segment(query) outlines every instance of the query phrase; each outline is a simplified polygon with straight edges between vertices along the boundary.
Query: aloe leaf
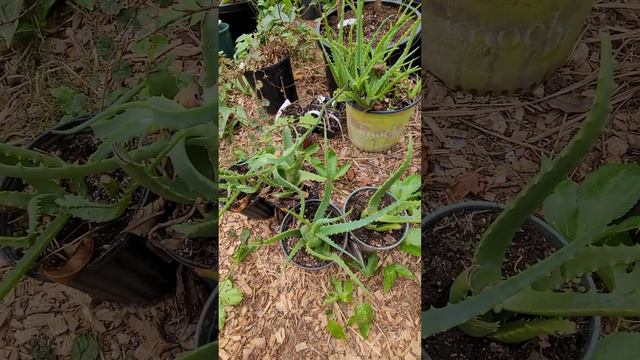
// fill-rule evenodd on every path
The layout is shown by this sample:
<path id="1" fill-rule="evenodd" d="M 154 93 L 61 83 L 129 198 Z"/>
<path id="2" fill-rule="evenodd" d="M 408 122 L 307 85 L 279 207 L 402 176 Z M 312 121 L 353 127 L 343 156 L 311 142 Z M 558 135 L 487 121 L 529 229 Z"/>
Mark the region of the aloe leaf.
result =
<path id="1" fill-rule="evenodd" d="M 33 245 L 34 242 L 38 235 L 37 233 L 31 233 L 24 236 L 15 237 L 7 236 L 0 236 L 0 247 L 21 248 L 27 248 Z"/>
<path id="2" fill-rule="evenodd" d="M 545 220 L 550 224 L 569 240 L 576 238 L 578 223 L 578 187 L 576 183 L 567 179 L 558 184 L 555 190 L 543 203 L 543 209 Z"/>
<path id="3" fill-rule="evenodd" d="M 576 333 L 576 325 L 573 321 L 561 319 L 542 319 L 540 320 L 531 320 L 527 321 L 523 320 L 506 324 L 502 326 L 498 331 L 489 337 L 500 342 L 511 344 L 524 342 L 542 336 L 549 334 L 556 336 L 566 336 Z"/>
<path id="4" fill-rule="evenodd" d="M 307 245 L 306 249 L 309 254 L 319 259 L 327 261 L 332 261 L 336 263 L 351 279 L 369 295 L 371 294 L 368 290 L 351 270 L 348 266 L 340 256 L 334 253 L 330 253 L 326 254 L 321 253 L 308 246 Z"/>
<path id="5" fill-rule="evenodd" d="M 200 347 L 190 352 L 185 355 L 180 356 L 180 360 L 218 360 L 218 341 L 215 341 Z"/>
<path id="6" fill-rule="evenodd" d="M 194 238 L 203 237 L 213 237 L 217 236 L 218 232 L 218 217 L 212 217 L 214 218 L 174 225 L 172 228 L 173 230 L 186 236 Z"/>
<path id="7" fill-rule="evenodd" d="M 15 208 L 26 210 L 28 205 L 30 201 L 35 195 L 33 194 L 21 192 L 0 191 L 0 206 Z"/>
<path id="8" fill-rule="evenodd" d="M 413 137 L 409 135 L 409 138 L 406 155 L 402 163 L 398 169 L 393 173 L 390 176 L 384 183 L 381 187 L 378 188 L 374 194 L 370 199 L 367 208 L 364 213 L 369 214 L 377 210 L 380 202 L 385 194 L 390 190 L 391 186 L 399 180 L 402 175 L 410 165 L 413 158 L 414 147 L 413 142 Z"/>
<path id="9" fill-rule="evenodd" d="M 454 304 L 450 304 L 442 308 L 434 308 L 422 313 L 422 337 L 425 338 L 462 324 L 493 309 L 495 306 L 503 303 L 520 292 L 530 287 L 532 283 L 548 274 L 555 269 L 574 257 L 575 253 L 600 237 L 596 234 L 591 234 L 575 240 L 541 261 L 518 274 L 483 290 L 479 293 Z"/>
<path id="10" fill-rule="evenodd" d="M 508 299 L 500 307 L 508 311 L 523 314 L 546 316 L 552 317 L 563 316 L 569 317 L 590 316 L 640 316 L 640 291 L 624 294 L 590 292 L 586 293 L 537 291 L 533 290 L 525 290 Z"/>
<path id="11" fill-rule="evenodd" d="M 549 168 L 540 172 L 506 208 L 490 226 L 481 239 L 474 256 L 473 263 L 479 266 L 479 270 L 475 272 L 474 285 L 476 291 L 492 284 L 500 279 L 502 265 L 507 250 L 515 234 L 560 182 L 567 178 L 579 164 L 600 136 L 608 119 L 611 108 L 611 98 L 614 90 L 613 73 L 613 62 L 610 38 L 606 33 L 603 37 L 601 53 L 602 57 L 601 66 L 596 97 L 592 108 L 578 133 L 567 146 L 553 161 Z"/>
<path id="12" fill-rule="evenodd" d="M 45 250 L 49 244 L 70 218 L 70 215 L 66 214 L 61 214 L 56 217 L 36 239 L 33 246 L 28 249 L 14 267 L 13 269 L 6 274 L 0 283 L 0 300 L 1 302 L 30 269 L 35 262 Z"/>
<path id="13" fill-rule="evenodd" d="M 627 359 L 634 359 L 640 352 L 640 333 L 631 333 L 619 332 L 606 336 L 600 340 L 593 355 L 593 360 Z"/>
<path id="14" fill-rule="evenodd" d="M 128 207 L 132 197 L 132 192 L 130 190 L 117 201 L 117 202 L 109 204 L 96 203 L 79 196 L 67 194 L 60 198 L 56 199 L 56 204 L 59 205 L 62 210 L 78 218 L 93 222 L 108 222 L 119 218 L 125 212 Z"/>
<path id="15" fill-rule="evenodd" d="M 183 138 L 170 153 L 171 162 L 176 174 L 189 188 L 193 192 L 198 194 L 205 199 L 212 200 L 216 195 L 218 191 L 218 186 L 209 178 L 201 173 L 192 162 L 187 151 L 186 143 L 186 139 Z"/>
<path id="16" fill-rule="evenodd" d="M 121 165 L 122 169 L 138 183 L 158 195 L 168 200 L 183 203 L 194 203 L 196 196 L 187 187 L 184 183 L 161 177 L 154 174 L 148 169 L 142 165 L 137 163 L 118 145 L 114 145 L 113 151 L 115 156 Z"/>

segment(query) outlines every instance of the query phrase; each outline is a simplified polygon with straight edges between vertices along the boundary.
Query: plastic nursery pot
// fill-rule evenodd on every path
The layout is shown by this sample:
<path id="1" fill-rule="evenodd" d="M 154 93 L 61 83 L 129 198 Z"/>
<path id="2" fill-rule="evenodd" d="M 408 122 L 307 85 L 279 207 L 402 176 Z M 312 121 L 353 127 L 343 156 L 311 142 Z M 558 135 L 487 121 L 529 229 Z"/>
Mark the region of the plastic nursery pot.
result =
<path id="1" fill-rule="evenodd" d="M 429 214 L 423 218 L 422 227 L 423 235 L 430 228 L 435 225 L 443 219 L 463 211 L 493 211 L 497 212 L 505 210 L 504 206 L 492 202 L 476 201 L 469 201 L 455 204 L 440 208 Z M 535 227 L 537 231 L 544 236 L 554 248 L 559 249 L 566 245 L 567 241 L 552 226 L 535 216 L 530 216 L 529 223 Z M 592 357 L 598 342 L 601 330 L 601 319 L 598 315 L 590 318 L 589 326 L 587 336 L 587 341 L 579 358 L 581 360 L 590 360 Z M 587 276 L 582 279 L 584 287 L 588 290 L 596 286 L 591 276 Z M 432 360 L 428 353 L 428 348 L 422 346 L 422 358 Z M 482 358 L 481 354 L 475 354 L 481 357 Z M 425 241 L 423 236 L 423 243 Z"/>
<path id="2" fill-rule="evenodd" d="M 145 244 L 144 240 L 127 233 L 123 238 L 113 243 L 98 256 L 94 255 L 87 265 L 78 272 L 66 285 L 84 292 L 97 299 L 127 303 L 138 303 L 154 301 L 172 291 L 175 286 L 175 265 L 166 262 L 158 256 Z M 46 132 L 33 141 L 28 147 L 44 150 L 72 135 L 62 135 Z M 19 178 L 6 178 L 3 182 L 1 189 L 5 190 L 20 191 L 26 186 Z M 11 265 L 15 265 L 22 256 L 13 249 L 3 248 L 2 253 Z M 40 269 L 37 261 L 34 266 L 26 275 L 41 281 L 50 281 Z M 53 130 L 64 130 L 78 125 L 87 119 L 86 117 L 55 126 Z M 4 235 L 8 234 L 7 224 L 8 214 L 0 212 L 0 234 Z"/>
<path id="3" fill-rule="evenodd" d="M 407 61 L 408 66 L 420 66 L 421 62 L 421 24 L 417 30 L 416 35 L 410 45 L 412 51 L 414 51 L 411 57 Z M 325 62 L 325 70 L 329 92 L 331 94 L 337 89 L 337 85 L 332 74 L 327 62 L 326 53 L 331 57 L 331 48 L 326 44 L 319 41 L 318 44 L 321 48 L 325 50 L 326 54 L 323 51 L 323 58 Z M 407 45 L 408 39 L 405 38 L 398 43 L 395 49 L 387 61 L 388 66 L 396 63 L 402 54 Z M 411 6 L 411 4 L 403 3 L 392 0 L 383 0 L 382 3 L 388 5 L 401 7 L 405 7 L 409 6 L 415 14 L 417 19 L 421 20 L 421 14 L 416 7 Z M 337 8 L 334 8 L 324 16 L 328 19 L 338 16 Z M 317 26 L 316 29 L 318 33 L 321 33 L 322 26 L 325 25 L 324 17 Z M 366 0 L 365 4 L 374 3 L 374 0 Z M 349 7 L 345 5 L 345 9 L 348 11 Z"/>
<path id="4" fill-rule="evenodd" d="M 303 8 L 301 14 L 302 19 L 307 20 L 314 20 L 318 18 L 322 15 L 322 0 L 302 0 Z"/>
<path id="5" fill-rule="evenodd" d="M 206 268 L 201 264 L 183 256 L 175 251 L 170 249 L 158 247 L 172 259 L 186 267 L 190 269 L 201 278 L 204 283 L 212 289 L 214 289 L 216 285 L 216 281 L 212 279 L 214 272 L 215 265 L 211 268 Z M 211 241 L 215 241 L 215 239 L 211 239 Z"/>
<path id="6" fill-rule="evenodd" d="M 423 21 L 430 25 L 425 30 L 424 67 L 445 82 L 449 87 L 484 92 L 509 92 L 528 88 L 544 80 L 566 61 L 583 27 L 592 7 L 593 0 L 578 1 L 572 0 L 491 0 L 487 1 L 467 0 L 435 0 L 425 2 L 422 11 L 424 15 Z"/>
<path id="7" fill-rule="evenodd" d="M 234 44 L 240 35 L 253 33 L 257 27 L 257 22 L 258 10 L 252 1 L 237 1 L 234 3 L 222 5 L 219 8 L 219 19 L 223 22 L 229 25 L 232 42 Z"/>
<path id="8" fill-rule="evenodd" d="M 259 220 L 265 220 L 275 216 L 275 207 L 263 197 L 253 194 L 244 197 L 236 201 L 236 204 L 229 209 L 234 212 L 239 213 L 249 218 Z"/>
<path id="9" fill-rule="evenodd" d="M 195 346 L 200 347 L 210 343 L 218 339 L 218 287 L 216 286 L 211 295 L 205 304 L 204 308 L 197 324 L 195 339 Z"/>
<path id="10" fill-rule="evenodd" d="M 307 271 L 318 271 L 327 268 L 335 264 L 331 262 L 317 267 L 312 267 L 301 264 L 295 261 L 295 258 L 290 261 L 298 267 Z M 294 217 L 287 213 L 283 219 L 281 224 L 280 231 L 283 232 L 287 230 L 291 222 L 294 221 Z M 311 204 L 320 204 L 322 201 L 315 199 L 305 200 L 305 207 Z M 284 240 L 281 240 L 280 243 L 284 256 L 288 258 L 289 254 L 285 246 Z M 344 235 L 344 239 L 342 243 L 342 249 L 347 249 L 348 241 L 348 235 L 346 232 Z M 336 216 L 338 216 L 342 214 L 338 208 L 332 204 L 328 205 L 332 209 Z M 293 208 L 289 211 L 296 213 L 300 210 L 300 203 Z"/>
<path id="11" fill-rule="evenodd" d="M 358 148 L 364 151 L 371 152 L 382 152 L 389 149 L 399 142 L 403 132 L 413 113 L 415 108 L 421 99 L 419 97 L 411 104 L 399 110 L 381 111 L 377 111 L 371 110 L 365 111 L 355 104 L 351 103 L 346 103 L 346 111 L 347 125 L 350 141 Z"/>
<path id="12" fill-rule="evenodd" d="M 297 101 L 298 97 L 294 80 L 290 57 L 286 58 L 275 64 L 256 71 L 248 71 L 244 73 L 244 76 L 255 90 L 259 98 L 270 102 L 265 108 L 270 115 L 275 115 L 286 100 L 293 102 Z M 256 85 L 259 81 L 261 85 Z"/>
<path id="13" fill-rule="evenodd" d="M 381 247 L 376 247 L 369 244 L 363 241 L 364 240 L 355 235 L 353 231 L 349 233 L 349 238 L 357 244 L 361 251 L 365 253 L 365 254 L 370 253 L 382 251 L 387 251 L 395 248 L 400 245 L 406 236 L 408 232 L 409 228 L 409 224 L 403 224 L 402 235 L 398 240 L 398 241 L 390 245 Z M 373 187 L 362 187 L 355 190 L 349 195 L 345 201 L 343 210 L 344 214 L 348 212 L 350 208 L 350 204 L 354 196 L 363 191 L 369 190 L 374 191 L 379 188 Z M 392 193 L 388 192 L 387 191 L 387 195 L 391 196 L 394 200 L 398 200 Z M 353 219 L 349 219 L 349 215 L 347 217 L 348 220 L 355 220 Z"/>
<path id="14" fill-rule="evenodd" d="M 233 58 L 235 50 L 234 42 L 231 37 L 230 28 L 228 23 L 220 22 L 218 26 L 219 42 L 220 50 L 229 58 Z"/>

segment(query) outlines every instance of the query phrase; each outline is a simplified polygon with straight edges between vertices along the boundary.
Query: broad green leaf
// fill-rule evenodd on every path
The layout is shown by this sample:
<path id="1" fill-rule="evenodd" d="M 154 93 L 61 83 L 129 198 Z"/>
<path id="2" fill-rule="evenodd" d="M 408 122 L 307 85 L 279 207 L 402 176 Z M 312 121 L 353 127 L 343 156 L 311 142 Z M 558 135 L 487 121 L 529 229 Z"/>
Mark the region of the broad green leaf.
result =
<path id="1" fill-rule="evenodd" d="M 346 338 L 346 334 L 343 326 L 338 322 L 336 320 L 330 319 L 327 325 L 327 329 L 332 336 L 337 339 L 344 339 Z"/>
<path id="2" fill-rule="evenodd" d="M 226 306 L 232 306 L 237 305 L 241 302 L 243 298 L 243 294 L 241 290 L 237 288 L 234 288 L 231 279 L 227 278 L 219 285 L 219 305 L 218 312 L 219 316 L 218 321 L 220 330 L 223 329 L 226 318 Z"/>
<path id="3" fill-rule="evenodd" d="M 420 198 L 421 180 L 420 175 L 414 174 L 406 178 L 395 183 L 391 186 L 389 191 L 399 199 L 410 199 L 415 197 Z"/>
<path id="4" fill-rule="evenodd" d="M 422 245 L 421 236 L 422 233 L 420 228 L 412 228 L 408 231 L 407 235 L 399 247 L 400 250 L 411 255 L 419 257 L 421 256 L 421 243 Z"/>
<path id="5" fill-rule="evenodd" d="M 577 236 L 593 231 L 598 231 L 624 215 L 640 200 L 640 164 L 610 164 L 602 166 L 585 178 L 578 191 L 578 229 Z"/>
<path id="6" fill-rule="evenodd" d="M 392 264 L 383 268 L 383 287 L 385 292 L 389 292 L 393 285 L 398 275 L 406 278 L 411 280 L 415 279 L 415 276 L 409 269 L 402 265 L 398 264 Z"/>
<path id="7" fill-rule="evenodd" d="M 78 336 L 74 339 L 71 356 L 71 360 L 94 360 L 98 359 L 99 353 L 99 346 L 97 340 L 95 336 L 91 334 L 83 334 Z"/>
<path id="8" fill-rule="evenodd" d="M 110 58 L 113 54 L 115 50 L 115 42 L 112 36 L 106 35 L 101 35 L 96 40 L 96 48 L 97 54 L 101 57 L 106 60 L 110 60 Z"/>
<path id="9" fill-rule="evenodd" d="M 599 341 L 593 356 L 593 360 L 615 360 L 632 359 L 636 358 L 640 352 L 640 333 L 620 332 L 606 336 Z"/>
<path id="10" fill-rule="evenodd" d="M 377 269 L 379 261 L 379 256 L 375 253 L 373 253 L 367 258 L 365 266 L 360 272 L 367 278 L 369 278 L 374 275 Z"/>
<path id="11" fill-rule="evenodd" d="M 574 239 L 576 235 L 578 223 L 578 185 L 572 181 L 568 179 L 559 184 L 553 193 L 543 202 L 543 209 L 545 220 L 549 223 L 569 240 Z"/>
<path id="12" fill-rule="evenodd" d="M 349 319 L 347 323 L 348 326 L 357 325 L 360 333 L 364 339 L 367 339 L 369 334 L 373 319 L 374 319 L 374 311 L 370 304 L 366 303 L 360 303 L 355 307 L 355 312 Z"/>
<path id="13" fill-rule="evenodd" d="M 12 45 L 13 38 L 15 34 L 18 27 L 19 22 L 18 18 L 22 10 L 23 0 L 11 0 L 9 1 L 4 1 L 0 2 L 0 23 L 4 24 L 0 26 L 0 35 L 4 41 L 7 47 Z"/>

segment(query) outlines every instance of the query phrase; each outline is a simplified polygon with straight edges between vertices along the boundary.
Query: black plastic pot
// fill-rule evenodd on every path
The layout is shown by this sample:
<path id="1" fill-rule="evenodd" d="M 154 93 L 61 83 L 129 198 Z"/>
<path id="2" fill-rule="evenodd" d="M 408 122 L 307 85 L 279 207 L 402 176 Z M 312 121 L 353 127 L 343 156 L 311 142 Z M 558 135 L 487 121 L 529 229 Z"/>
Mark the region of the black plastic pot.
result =
<path id="1" fill-rule="evenodd" d="M 98 257 L 93 259 L 75 276 L 67 286 L 80 290 L 97 299 L 129 303 L 137 303 L 154 301 L 172 291 L 175 286 L 175 265 L 167 263 L 159 257 L 146 245 L 144 240 L 129 234 Z M 53 144 L 74 135 L 62 135 L 45 132 L 30 144 L 28 148 L 35 148 L 46 151 Z M 6 178 L 2 184 L 1 190 L 21 191 L 26 186 L 19 178 Z M 11 265 L 15 265 L 20 257 L 13 248 L 2 248 L 1 252 Z M 84 122 L 86 117 L 55 126 L 52 130 L 62 130 L 69 129 Z M 50 282 L 47 278 L 36 266 L 29 271 L 27 275 L 38 280 Z M 6 226 L 8 213 L 0 213 L 0 234 L 9 235 Z"/>
<path id="2" fill-rule="evenodd" d="M 203 311 L 196 327 L 195 344 L 196 347 L 200 347 L 215 341 L 218 339 L 218 287 L 216 286 L 204 307 Z"/>
<path id="3" fill-rule="evenodd" d="M 270 218 L 275 215 L 275 207 L 269 202 L 265 199 L 259 196 L 255 195 L 247 195 L 251 197 L 248 205 L 242 209 L 234 209 L 232 206 L 231 211 L 239 213 L 249 218 L 259 220 L 265 220 Z"/>
<path id="4" fill-rule="evenodd" d="M 403 234 L 399 240 L 395 243 L 391 245 L 384 247 L 374 247 L 364 242 L 356 236 L 350 231 L 349 235 L 350 240 L 356 243 L 362 252 L 366 254 L 375 252 L 386 251 L 393 249 L 401 244 L 404 240 L 409 230 L 409 224 L 404 224 L 403 230 Z M 367 190 L 376 190 L 379 188 L 373 187 L 362 187 L 355 190 L 349 195 L 345 201 L 343 211 L 345 213 L 347 213 L 350 200 L 353 196 L 362 191 Z M 388 192 L 386 193 L 391 196 L 397 200 L 397 198 L 392 193 Z"/>
<path id="5" fill-rule="evenodd" d="M 202 265 L 182 256 L 171 249 L 159 248 L 163 251 L 172 259 L 186 267 L 190 269 L 201 278 L 204 283 L 212 289 L 214 289 L 217 283 L 210 277 L 210 273 L 214 271 L 213 269 L 208 269 L 202 266 Z"/>
<path id="6" fill-rule="evenodd" d="M 275 115 L 286 100 L 293 102 L 297 101 L 298 97 L 294 80 L 290 57 L 286 58 L 275 64 L 256 71 L 248 71 L 244 73 L 245 78 L 255 90 L 260 99 L 268 100 L 269 104 L 265 108 L 270 115 Z M 262 86 L 257 88 L 256 83 L 261 82 Z"/>
<path id="7" fill-rule="evenodd" d="M 302 19 L 307 20 L 313 20 L 319 18 L 322 14 L 322 0 L 302 0 L 303 8 L 301 14 Z"/>
<path id="8" fill-rule="evenodd" d="M 223 5 L 219 6 L 219 19 L 223 22 L 229 24 L 231 36 L 231 38 L 234 44 L 239 36 L 243 34 L 251 34 L 257 29 L 257 22 L 258 10 L 252 1 L 243 1 L 231 4 Z"/>
<path id="9" fill-rule="evenodd" d="M 298 267 L 307 271 L 318 271 L 327 268 L 335 264 L 333 262 L 317 267 L 311 267 L 300 264 L 293 259 L 290 261 Z M 288 212 L 283 219 L 281 224 L 280 231 L 283 232 L 287 230 L 289 225 L 294 219 Z M 315 199 L 305 200 L 305 206 L 312 204 L 318 204 L 322 201 Z M 344 240 L 342 244 L 342 248 L 347 250 L 348 240 L 348 235 L 346 232 L 344 235 Z M 280 243 L 284 256 L 287 258 L 289 254 L 285 248 L 284 240 L 281 240 Z M 337 215 L 341 214 L 340 210 L 332 204 L 329 204 L 330 208 L 333 209 L 336 214 Z M 297 213 L 300 208 L 300 203 L 293 208 L 292 207 L 291 212 Z"/>
<path id="10" fill-rule="evenodd" d="M 408 60 L 408 66 L 421 66 L 421 24 L 418 28 L 417 33 L 410 45 L 413 52 L 412 56 Z M 337 85 L 329 67 L 326 55 L 331 56 L 331 49 L 328 45 L 318 42 L 319 46 L 326 51 L 325 55 L 323 51 L 323 58 L 325 62 L 325 70 L 328 88 L 331 94 L 337 89 Z M 387 61 L 387 65 L 391 65 L 397 62 L 407 45 L 408 39 L 403 39 L 399 44 Z M 383 4 L 407 7 L 409 4 L 393 0 L 382 0 Z M 335 7 L 325 15 L 328 19 L 337 15 L 337 10 Z M 415 7 L 411 7 L 416 16 L 417 19 L 421 20 L 421 13 Z M 320 33 L 322 27 L 325 23 L 324 18 L 317 26 L 316 30 Z M 365 4 L 373 3 L 375 0 L 366 0 Z M 346 9 L 350 8 L 345 4 Z"/>
<path id="11" fill-rule="evenodd" d="M 440 208 L 429 214 L 423 219 L 422 226 L 423 235 L 432 226 L 436 224 L 443 219 L 459 212 L 466 211 L 493 211 L 497 212 L 505 210 L 504 206 L 492 202 L 476 201 L 468 201 Z M 535 216 L 531 216 L 529 222 L 532 225 L 551 243 L 551 245 L 557 249 L 561 248 L 567 244 L 567 242 L 560 233 L 555 230 L 552 226 Z M 601 319 L 598 315 L 590 318 L 588 340 L 580 358 L 582 360 L 587 360 L 591 359 L 597 345 L 601 330 Z M 596 286 L 591 276 L 585 276 L 582 281 L 587 290 Z M 432 360 L 428 353 L 428 349 L 424 346 L 422 348 L 422 359 Z M 480 359 L 482 354 L 478 354 Z M 422 242 L 425 241 L 423 236 Z M 429 276 L 427 274 L 422 276 Z"/>
<path id="12" fill-rule="evenodd" d="M 219 42 L 220 50 L 229 58 L 233 58 L 235 50 L 234 42 L 231 36 L 230 29 L 229 25 L 227 23 L 221 22 L 218 27 L 219 35 Z"/>

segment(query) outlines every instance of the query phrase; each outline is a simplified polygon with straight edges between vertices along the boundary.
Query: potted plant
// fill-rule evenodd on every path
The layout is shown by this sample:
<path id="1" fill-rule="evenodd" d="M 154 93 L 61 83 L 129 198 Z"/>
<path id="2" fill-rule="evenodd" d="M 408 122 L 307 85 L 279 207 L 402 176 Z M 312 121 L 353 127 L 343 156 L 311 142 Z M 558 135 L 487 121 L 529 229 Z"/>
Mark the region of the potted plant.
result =
<path id="1" fill-rule="evenodd" d="M 435 0 L 426 2 L 423 9 L 424 20 L 429 26 L 425 31 L 424 67 L 442 80 L 451 88 L 460 88 L 482 92 L 496 92 L 525 90 L 549 77 L 570 55 L 592 8 L 593 1 L 511 1 L 502 3 L 498 6 L 488 2 Z"/>
<path id="2" fill-rule="evenodd" d="M 398 32 L 388 44 L 391 54 L 386 60 L 387 65 L 390 66 L 396 63 L 406 48 L 410 47 L 410 53 L 405 65 L 412 67 L 421 65 L 421 27 L 420 23 L 421 15 L 418 6 L 410 5 L 406 2 L 402 3 L 391 0 L 365 0 L 363 14 L 360 18 L 354 10 L 358 5 L 353 1 L 336 1 L 336 6 L 326 14 L 316 28 L 317 33 L 324 35 L 331 31 L 339 32 L 346 20 L 349 27 L 353 27 L 354 22 L 363 22 L 366 29 L 364 36 L 365 41 L 375 46 L 375 42 L 382 38 L 385 31 L 409 12 L 413 20 L 419 24 L 411 39 L 403 32 Z M 328 62 L 331 57 L 333 45 L 321 40 L 317 43 L 323 50 L 326 67 L 327 84 L 331 95 L 338 87 Z M 344 33 L 346 46 L 348 41 L 348 32 Z"/>
<path id="3" fill-rule="evenodd" d="M 391 250 L 401 244 L 408 232 L 410 223 L 419 224 L 421 220 L 419 195 L 420 183 L 419 178 L 411 177 L 405 182 L 399 179 L 410 165 L 413 158 L 413 140 L 410 138 L 406 155 L 400 166 L 379 188 L 371 187 L 365 187 L 354 190 L 347 198 L 344 205 L 344 213 L 348 214 L 346 219 L 362 219 L 396 202 L 403 202 L 402 206 L 367 226 L 361 227 L 350 232 L 350 238 L 356 242 L 361 250 L 368 252 Z M 394 192 L 390 191 L 393 187 Z"/>
<path id="4" fill-rule="evenodd" d="M 216 170 L 214 140 L 217 130 L 213 119 L 217 105 L 217 96 L 211 96 L 216 85 L 217 45 L 216 23 L 210 10 L 203 21 L 204 86 L 204 105 L 187 108 L 166 96 L 177 93 L 175 80 L 167 72 L 159 71 L 149 74 L 147 79 L 117 100 L 113 105 L 84 122 L 71 124 L 51 131 L 55 136 L 69 136 L 73 139 L 95 138 L 93 145 L 80 144 L 81 150 L 73 153 L 74 159 L 1 144 L 3 155 L 0 165 L 4 176 L 23 179 L 30 187 L 19 184 L 9 193 L 2 193 L 3 205 L 25 210 L 27 214 L 26 233 L 4 234 L 3 245 L 24 248 L 14 267 L 4 278 L 0 285 L 0 298 L 4 298 L 13 287 L 51 245 L 57 246 L 63 240 L 55 238 L 61 234 L 70 236 L 74 247 L 68 247 L 73 254 L 65 264 L 55 264 L 49 271 L 62 281 L 71 282 L 80 278 L 85 270 L 99 273 L 86 285 L 94 288 L 88 292 L 99 292 L 97 297 L 116 299 L 110 295 L 125 293 L 124 300 L 145 301 L 156 299 L 161 294 L 145 291 L 150 284 L 173 283 L 173 267 L 164 263 L 156 267 L 146 266 L 154 257 L 150 254 L 123 251 L 118 254 L 129 261 L 112 261 L 113 268 L 106 272 L 91 268 L 91 245 L 101 246 L 108 242 L 113 234 L 119 234 L 115 243 L 123 242 L 131 246 L 144 247 L 145 243 L 138 241 L 121 241 L 120 237 L 129 226 L 124 220 L 129 220 L 130 205 L 138 204 L 136 189 L 143 187 L 170 200 L 187 199 L 199 191 L 211 193 L 215 188 L 207 187 L 202 174 L 216 175 L 201 169 L 194 170 L 191 162 L 181 161 L 174 168 L 176 174 L 188 175 L 181 177 L 182 184 L 159 176 L 147 167 L 146 161 L 155 166 L 170 153 L 181 160 L 185 158 L 183 149 L 199 147 L 200 158 L 208 159 L 210 169 Z M 83 220 L 99 226 L 79 237 L 73 232 Z M 90 185 L 104 185 L 105 191 L 99 193 L 109 195 L 105 202 L 91 196 L 96 191 L 88 191 Z M 185 228 L 194 231 L 211 225 L 212 221 L 206 218 L 207 224 L 185 224 Z M 149 95 L 132 101 L 145 87 Z M 58 138 L 54 140 L 59 149 L 63 143 Z M 115 179 L 120 179 L 125 186 L 121 189 Z M 107 231 L 108 236 L 97 236 L 101 231 Z M 160 280 L 153 272 L 161 270 Z M 68 153 L 73 147 L 62 149 Z M 102 260 L 96 267 L 104 265 Z"/>
<path id="5" fill-rule="evenodd" d="M 86 164 L 87 159 L 97 150 L 98 144 L 90 131 L 72 136 L 63 136 L 47 132 L 36 139 L 28 149 L 0 144 L 4 156 L 0 168 L 8 177 L 3 180 L 0 203 L 6 209 L 0 213 L 0 245 L 6 259 L 16 267 L 0 283 L 0 298 L 4 298 L 25 273 L 42 281 L 54 281 L 79 289 L 98 299 L 128 302 L 140 302 L 153 300 L 169 292 L 174 284 L 173 268 L 157 256 L 133 235 L 125 231 L 132 216 L 147 196 L 145 191 L 118 169 L 117 163 L 109 159 Z M 148 146 L 131 153 L 133 157 L 142 159 L 160 151 L 161 146 Z M 59 130 L 77 125 L 87 119 L 80 119 L 58 126 Z"/>
<path id="6" fill-rule="evenodd" d="M 613 64 L 610 41 L 607 34 L 603 39 L 601 71 L 596 98 L 590 114 L 575 137 L 556 158 L 543 164 L 541 171 L 523 191 L 490 224 L 473 247 L 475 252 L 460 273 L 453 276 L 449 289 L 440 289 L 440 293 L 448 294 L 448 305 L 423 312 L 422 321 L 423 338 L 435 339 L 439 333 L 456 327 L 467 335 L 467 342 L 476 337 L 511 343 L 522 343 L 538 336 L 575 333 L 580 327 L 570 318 L 591 317 L 601 315 L 638 315 L 637 282 L 624 282 L 635 276 L 637 271 L 628 272 L 628 265 L 640 260 L 640 246 L 621 242 L 618 235 L 640 227 L 640 217 L 635 216 L 622 221 L 617 220 L 632 208 L 640 197 L 640 188 L 636 185 L 640 172 L 636 165 L 624 171 L 615 171 L 609 167 L 597 172 L 583 184 L 584 190 L 570 191 L 565 180 L 579 164 L 603 131 L 611 109 L 611 97 L 613 93 Z M 569 242 L 556 251 L 530 259 L 522 271 L 509 271 L 505 266 L 514 264 L 512 244 L 522 226 L 545 200 L 545 214 L 551 219 L 563 219 L 571 222 L 556 225 L 574 235 Z M 574 281 L 593 272 L 604 275 L 607 292 L 588 291 L 583 293 Z M 572 352 L 563 353 L 561 357 L 591 358 L 597 336 L 591 336 L 589 341 Z M 626 174 L 635 185 L 615 197 L 611 197 L 611 189 L 620 181 L 614 175 Z M 564 198 L 569 194 L 577 195 L 580 203 L 575 214 L 571 208 L 573 200 Z M 529 229 L 524 231 L 530 244 L 535 230 Z M 435 228 L 425 228 L 425 233 L 433 232 Z M 565 216 L 554 215 L 553 211 L 560 212 Z M 427 345 L 426 352 L 431 353 L 431 347 Z M 570 210 L 565 212 L 558 203 Z M 601 206 L 605 199 L 608 207 Z"/>
<path id="7" fill-rule="evenodd" d="M 298 102 L 291 103 L 285 102 L 276 116 L 276 122 L 281 118 L 292 118 L 295 122 L 291 125 L 295 125 L 296 133 L 304 133 L 308 128 L 313 128 L 313 133 L 321 135 L 324 134 L 324 128 L 326 123 L 327 128 L 326 132 L 329 139 L 333 139 L 338 133 L 343 134 L 342 125 L 339 118 L 340 114 L 334 107 L 329 108 L 326 103 L 327 99 L 322 96 L 319 96 L 311 101 L 308 105 L 304 106 Z M 323 119 L 319 120 L 322 112 Z"/>
<path id="8" fill-rule="evenodd" d="M 232 43 L 235 43 L 240 36 L 244 34 L 250 34 L 255 31 L 258 23 L 258 8 L 254 1 L 250 0 L 221 0 L 219 10 L 219 20 L 229 25 Z"/>
<path id="9" fill-rule="evenodd" d="M 346 31 L 342 25 L 337 32 L 328 27 L 325 35 L 320 41 L 331 46 L 331 56 L 325 51 L 329 67 L 339 88 L 335 95 L 337 101 L 346 101 L 346 110 L 347 124 L 350 140 L 359 149 L 370 152 L 381 152 L 389 149 L 398 142 L 420 99 L 421 82 L 417 74 L 421 68 L 408 66 L 411 53 L 410 47 L 405 47 L 397 61 L 390 65 L 385 65 L 394 52 L 395 37 L 400 34 L 412 41 L 420 24 L 411 12 L 405 11 L 387 31 L 382 30 L 379 43 L 372 45 L 365 39 L 363 20 L 364 0 L 359 0 L 357 4 L 351 3 L 355 13 L 355 27 Z M 341 23 L 346 20 L 343 12 L 340 17 Z"/>
<path id="10" fill-rule="evenodd" d="M 304 24 L 294 21 L 296 16 L 294 7 L 287 7 L 283 4 L 277 4 L 260 12 L 260 19 L 256 33 L 242 35 L 237 39 L 235 59 L 240 63 L 240 68 L 244 73 L 246 79 L 254 89 L 258 97 L 266 102 L 265 108 L 269 114 L 274 115 L 286 100 L 293 101 L 298 100 L 291 63 L 291 56 L 305 54 L 308 46 L 306 39 L 309 33 L 309 28 Z"/>

